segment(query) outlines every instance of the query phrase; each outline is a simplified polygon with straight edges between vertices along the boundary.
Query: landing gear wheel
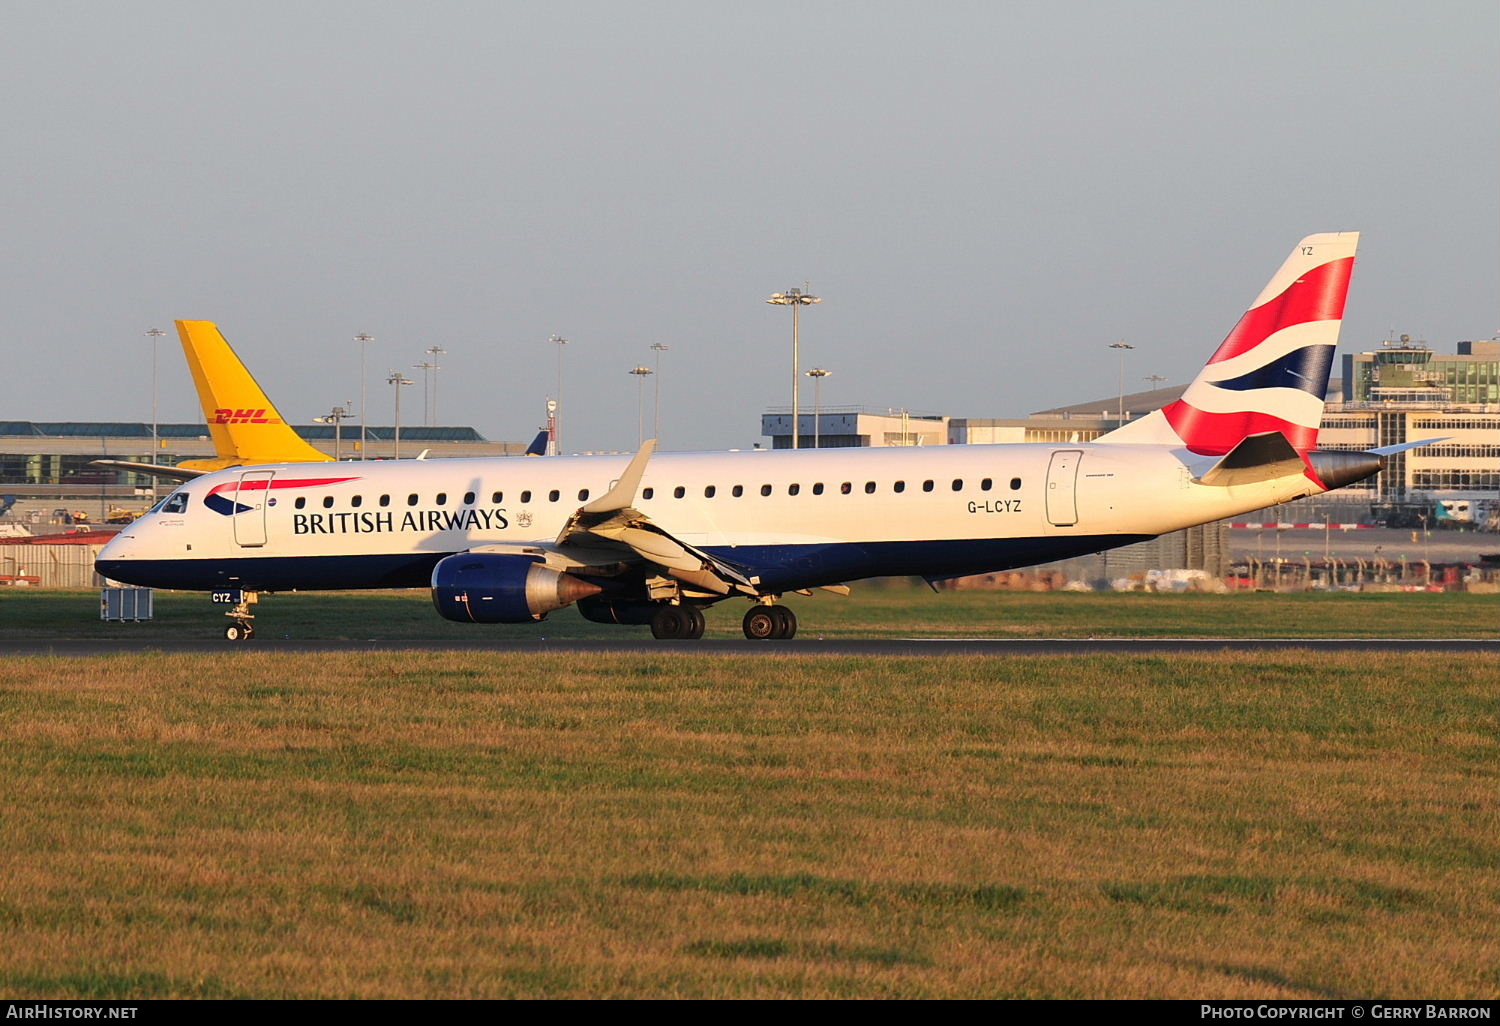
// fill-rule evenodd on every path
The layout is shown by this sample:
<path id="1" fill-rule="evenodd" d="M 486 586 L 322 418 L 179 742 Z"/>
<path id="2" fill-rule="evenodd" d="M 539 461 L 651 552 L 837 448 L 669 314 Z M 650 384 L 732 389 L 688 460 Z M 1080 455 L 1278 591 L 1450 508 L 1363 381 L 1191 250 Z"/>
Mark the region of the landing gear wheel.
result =
<path id="1" fill-rule="evenodd" d="M 253 636 L 253 628 L 246 624 L 238 622 L 234 622 L 227 625 L 224 631 L 224 635 L 227 640 L 233 642 L 246 640 Z"/>
<path id="2" fill-rule="evenodd" d="M 693 640 L 702 637 L 705 626 L 705 620 L 701 611 L 692 606 L 664 605 L 653 614 L 650 625 L 653 638 L 665 640 Z"/>
<path id="3" fill-rule="evenodd" d="M 774 606 L 758 605 L 751 608 L 745 615 L 742 625 L 745 636 L 752 640 L 789 639 L 795 636 L 797 625 L 795 615 L 785 606 Z"/>

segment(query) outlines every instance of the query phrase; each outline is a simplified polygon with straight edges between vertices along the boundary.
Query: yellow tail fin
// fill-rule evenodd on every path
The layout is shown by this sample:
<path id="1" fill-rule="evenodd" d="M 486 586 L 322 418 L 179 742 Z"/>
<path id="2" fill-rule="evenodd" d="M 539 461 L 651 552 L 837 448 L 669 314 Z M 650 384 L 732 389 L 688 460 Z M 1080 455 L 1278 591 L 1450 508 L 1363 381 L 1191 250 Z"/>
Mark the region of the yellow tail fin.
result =
<path id="1" fill-rule="evenodd" d="M 205 471 L 232 466 L 269 463 L 332 461 L 330 457 L 307 443 L 287 424 L 213 322 L 179 320 L 175 322 L 217 453 L 215 460 L 190 461 L 182 466 Z"/>

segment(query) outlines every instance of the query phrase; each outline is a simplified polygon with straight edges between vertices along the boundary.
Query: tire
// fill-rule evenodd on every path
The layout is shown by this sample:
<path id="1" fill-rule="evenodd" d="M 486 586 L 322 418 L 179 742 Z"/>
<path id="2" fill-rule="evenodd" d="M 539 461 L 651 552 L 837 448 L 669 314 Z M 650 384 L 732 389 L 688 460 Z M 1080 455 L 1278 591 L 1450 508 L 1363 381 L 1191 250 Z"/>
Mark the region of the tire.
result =
<path id="1" fill-rule="evenodd" d="M 653 637 L 660 640 L 676 640 L 690 637 L 692 619 L 688 611 L 679 606 L 663 605 L 652 617 L 650 626 Z"/>
<path id="2" fill-rule="evenodd" d="M 795 637 L 798 625 L 796 616 L 790 609 L 784 606 L 770 607 L 777 620 L 777 629 L 773 637 L 779 640 L 788 640 Z"/>
<path id="3" fill-rule="evenodd" d="M 751 608 L 745 615 L 742 626 L 745 637 L 751 640 L 767 640 L 777 638 L 781 620 L 777 612 L 781 607 L 758 605 Z"/>
<path id="4" fill-rule="evenodd" d="M 244 625 L 237 623 L 231 623 L 225 627 L 224 634 L 226 640 L 233 642 L 245 641 L 249 634 Z"/>

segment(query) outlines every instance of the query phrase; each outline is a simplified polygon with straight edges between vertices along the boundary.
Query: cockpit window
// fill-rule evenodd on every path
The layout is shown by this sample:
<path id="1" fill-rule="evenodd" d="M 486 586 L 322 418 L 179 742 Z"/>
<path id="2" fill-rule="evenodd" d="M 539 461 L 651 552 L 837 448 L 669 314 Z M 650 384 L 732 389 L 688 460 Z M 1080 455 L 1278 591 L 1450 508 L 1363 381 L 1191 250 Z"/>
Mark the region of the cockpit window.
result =
<path id="1" fill-rule="evenodd" d="M 183 492 L 176 492 L 164 499 L 159 508 L 159 512 L 170 514 L 180 514 L 186 512 L 188 504 L 188 495 Z"/>

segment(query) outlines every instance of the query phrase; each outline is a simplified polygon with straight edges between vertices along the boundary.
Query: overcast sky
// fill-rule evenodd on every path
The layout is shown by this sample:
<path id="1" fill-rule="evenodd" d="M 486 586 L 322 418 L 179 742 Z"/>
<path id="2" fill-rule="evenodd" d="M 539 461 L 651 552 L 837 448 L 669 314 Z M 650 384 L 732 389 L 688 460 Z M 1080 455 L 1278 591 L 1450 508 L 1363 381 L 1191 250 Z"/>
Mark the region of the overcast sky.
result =
<path id="1" fill-rule="evenodd" d="M 0 25 L 4 305 L 0 419 L 150 420 L 150 328 L 181 318 L 216 320 L 289 419 L 302 423 L 359 393 L 359 332 L 369 332 L 370 423 L 392 421 L 392 367 L 420 382 L 403 394 L 404 423 L 422 422 L 424 348 L 442 345 L 438 418 L 502 440 L 529 438 L 557 386 L 557 334 L 563 336 L 563 445 L 570 451 L 635 447 L 638 387 L 628 372 L 662 342 L 663 439 L 666 449 L 750 447 L 765 406 L 789 403 L 791 313 L 764 298 L 805 281 L 825 301 L 802 315 L 803 368 L 828 367 L 823 401 L 998 418 L 1116 393 L 1118 362 L 1108 343 L 1128 341 L 1127 390 L 1146 389 L 1145 375 L 1189 380 L 1302 235 L 1346 228 L 1364 232 L 1343 335 L 1345 351 L 1403 332 L 1443 348 L 1500 330 L 1499 4 L 1475 2 L 1012 3 L 628 3 L 11 2 Z M 161 420 L 201 419 L 174 333 L 161 341 Z"/>

